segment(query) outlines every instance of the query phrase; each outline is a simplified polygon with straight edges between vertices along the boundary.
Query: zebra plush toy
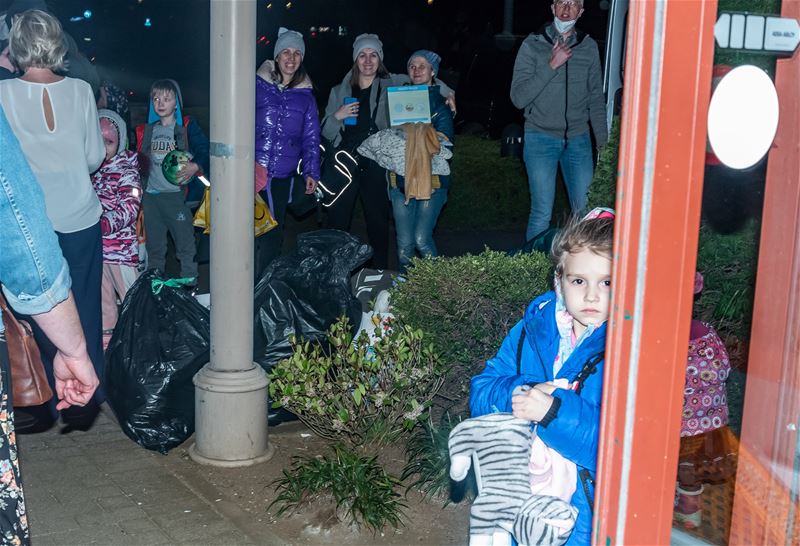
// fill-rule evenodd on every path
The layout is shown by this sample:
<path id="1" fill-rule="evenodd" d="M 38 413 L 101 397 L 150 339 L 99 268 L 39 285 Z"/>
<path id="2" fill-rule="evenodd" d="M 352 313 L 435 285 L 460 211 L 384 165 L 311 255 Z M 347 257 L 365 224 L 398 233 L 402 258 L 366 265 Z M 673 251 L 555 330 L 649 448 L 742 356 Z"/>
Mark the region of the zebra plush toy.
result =
<path id="1" fill-rule="evenodd" d="M 529 464 L 532 442 L 530 421 L 519 419 L 508 413 L 494 413 L 463 421 L 454 428 L 449 437 L 450 477 L 457 482 L 466 478 L 474 455 L 479 492 L 470 510 L 470 546 L 495 546 L 510 545 L 512 534 L 521 546 L 545 545 L 560 546 L 566 542 L 575 524 L 578 510 L 557 497 L 531 494 Z"/>

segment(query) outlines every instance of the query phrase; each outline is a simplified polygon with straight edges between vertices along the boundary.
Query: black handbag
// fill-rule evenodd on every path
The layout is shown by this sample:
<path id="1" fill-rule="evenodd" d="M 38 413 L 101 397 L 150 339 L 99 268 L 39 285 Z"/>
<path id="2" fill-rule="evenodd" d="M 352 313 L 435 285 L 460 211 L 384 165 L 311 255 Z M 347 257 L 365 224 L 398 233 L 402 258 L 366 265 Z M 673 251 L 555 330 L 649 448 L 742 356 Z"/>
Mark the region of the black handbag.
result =
<path id="1" fill-rule="evenodd" d="M 334 205 L 341 195 L 348 190 L 359 168 L 359 162 L 364 160 L 355 150 L 340 146 L 335 146 L 329 141 L 323 138 L 322 153 L 321 179 L 318 186 L 318 197 L 323 207 L 330 207 Z M 378 81 L 377 96 L 377 103 L 372 112 L 368 136 L 378 131 L 376 123 L 377 113 L 379 109 L 382 90 L 380 81 Z"/>
<path id="2" fill-rule="evenodd" d="M 299 218 L 304 216 L 319 207 L 319 189 L 311 194 L 306 194 L 306 181 L 301 172 L 298 172 L 298 176 L 294 177 L 291 190 L 291 198 L 288 204 L 288 210 L 295 216 Z"/>
<path id="3" fill-rule="evenodd" d="M 318 197 L 323 207 L 330 207 L 334 205 L 342 194 L 348 190 L 359 168 L 359 157 L 357 153 L 343 148 L 335 148 L 329 142 L 327 146 L 323 145 L 323 159 L 321 171 L 322 175 L 318 185 Z"/>
<path id="4" fill-rule="evenodd" d="M 348 150 L 342 147 L 337 148 L 324 138 L 320 146 L 320 168 L 321 176 L 314 194 L 305 194 L 305 180 L 302 174 L 302 158 L 298 164 L 291 194 L 291 201 L 288 205 L 288 209 L 297 217 L 301 217 L 316 208 L 317 214 L 321 216 L 321 209 L 332 206 L 351 184 L 359 167 L 358 159 L 359 155 L 354 151 Z"/>

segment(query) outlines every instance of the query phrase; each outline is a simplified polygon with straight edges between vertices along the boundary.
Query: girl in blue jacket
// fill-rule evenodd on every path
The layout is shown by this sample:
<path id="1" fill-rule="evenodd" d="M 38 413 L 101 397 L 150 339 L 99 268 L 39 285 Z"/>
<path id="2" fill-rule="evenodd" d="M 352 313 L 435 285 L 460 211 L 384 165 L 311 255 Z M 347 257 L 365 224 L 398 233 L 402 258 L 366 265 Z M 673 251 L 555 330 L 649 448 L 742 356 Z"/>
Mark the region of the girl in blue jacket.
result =
<path id="1" fill-rule="evenodd" d="M 538 425 L 537 434 L 547 445 L 577 466 L 576 488 L 570 502 L 578 511 L 577 521 L 567 545 L 590 544 L 602 384 L 607 321 L 610 300 L 614 212 L 609 209 L 595 209 L 584 218 L 567 226 L 553 242 L 552 255 L 555 267 L 555 289 L 538 297 L 529 306 L 522 320 L 511 329 L 495 357 L 487 361 L 484 371 L 472 379 L 470 405 L 472 418 L 494 412 L 512 412 L 516 417 L 529 420 Z M 551 382 L 563 378 L 568 379 L 571 389 L 556 388 Z M 533 385 L 532 389 L 521 394 L 511 395 L 519 385 Z"/>

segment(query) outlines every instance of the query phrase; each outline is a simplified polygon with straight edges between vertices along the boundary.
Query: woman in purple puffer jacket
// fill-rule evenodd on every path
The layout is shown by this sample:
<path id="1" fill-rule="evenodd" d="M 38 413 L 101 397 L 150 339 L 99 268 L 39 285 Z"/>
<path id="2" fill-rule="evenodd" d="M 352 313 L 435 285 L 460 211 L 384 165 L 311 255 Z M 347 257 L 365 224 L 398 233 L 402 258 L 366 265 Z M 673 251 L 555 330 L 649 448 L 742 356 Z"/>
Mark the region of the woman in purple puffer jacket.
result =
<path id="1" fill-rule="evenodd" d="M 291 200 L 294 183 L 304 183 L 306 194 L 313 194 L 320 177 L 320 132 L 317 106 L 312 91 L 312 84 L 302 64 L 305 50 L 302 34 L 281 27 L 275 45 L 275 60 L 267 60 L 258 68 L 256 80 L 255 162 L 266 169 L 266 187 L 260 190 L 279 226 L 257 239 L 256 271 L 258 278 L 273 259 L 280 255 L 283 237 L 283 228 L 287 207 Z M 302 182 L 297 177 L 299 163 L 302 174 Z"/>

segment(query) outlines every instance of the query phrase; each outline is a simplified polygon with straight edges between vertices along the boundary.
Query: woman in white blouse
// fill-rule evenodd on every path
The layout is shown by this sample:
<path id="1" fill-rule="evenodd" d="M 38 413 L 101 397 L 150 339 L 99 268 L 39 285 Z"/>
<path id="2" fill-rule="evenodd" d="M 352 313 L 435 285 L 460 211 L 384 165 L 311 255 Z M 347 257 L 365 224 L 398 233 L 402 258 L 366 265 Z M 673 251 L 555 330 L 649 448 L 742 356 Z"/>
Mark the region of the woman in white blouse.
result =
<path id="1" fill-rule="evenodd" d="M 9 57 L 23 74 L 20 78 L 0 81 L 0 103 L 44 193 L 47 214 L 57 234 L 62 251 L 69 265 L 72 281 L 72 288 L 86 338 L 88 351 L 98 375 L 102 379 L 103 361 L 101 326 L 101 299 L 102 251 L 100 218 L 101 206 L 91 184 L 90 174 L 100 166 L 105 154 L 93 93 L 86 82 L 56 74 L 64 68 L 64 57 L 67 50 L 61 25 L 55 17 L 40 10 L 30 10 L 19 15 L 13 23 L 9 37 Z M 94 403 L 61 415 L 66 423 L 76 428 L 88 428 L 96 415 L 103 395 L 98 388 Z M 52 382 L 52 359 L 54 349 L 46 337 L 37 331 L 36 337 Z M 39 417 L 56 418 L 54 403 L 47 412 Z"/>

